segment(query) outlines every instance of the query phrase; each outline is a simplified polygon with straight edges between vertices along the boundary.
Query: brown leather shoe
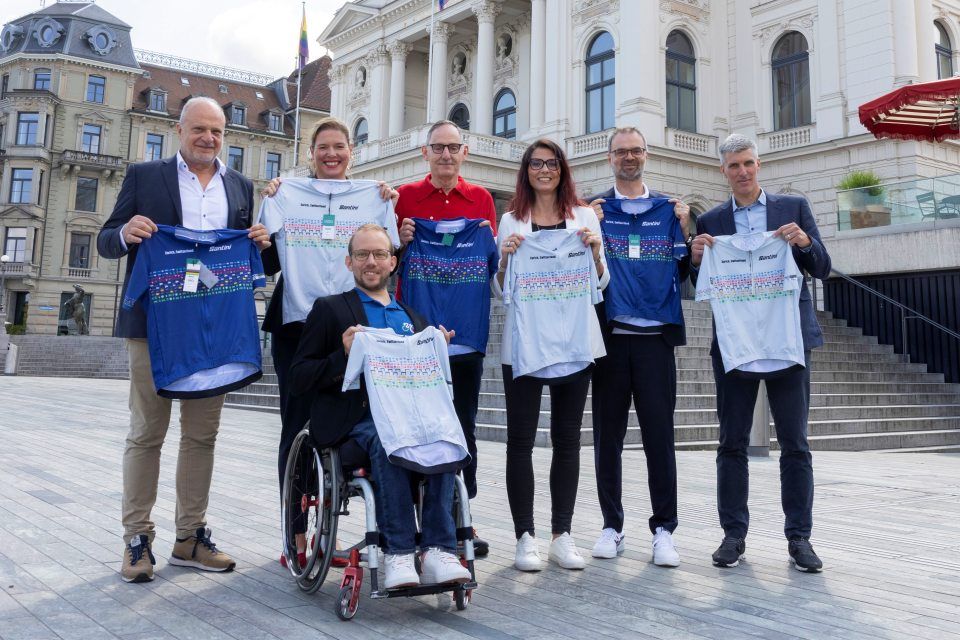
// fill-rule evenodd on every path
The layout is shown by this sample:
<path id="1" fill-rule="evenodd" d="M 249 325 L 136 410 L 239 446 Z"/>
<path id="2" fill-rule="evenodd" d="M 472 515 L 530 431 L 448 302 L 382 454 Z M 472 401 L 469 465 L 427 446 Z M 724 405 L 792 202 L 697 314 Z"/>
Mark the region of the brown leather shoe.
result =
<path id="1" fill-rule="evenodd" d="M 179 566 L 191 567 L 207 571 L 222 572 L 232 571 L 236 565 L 235 561 L 228 555 L 218 550 L 210 538 L 211 530 L 200 527 L 195 534 L 186 538 L 177 538 L 168 564 Z"/>
<path id="2" fill-rule="evenodd" d="M 154 576 L 154 566 L 156 562 L 151 550 L 148 536 L 144 534 L 138 534 L 131 539 L 124 550 L 121 572 L 122 581 L 136 583 L 152 581 Z"/>

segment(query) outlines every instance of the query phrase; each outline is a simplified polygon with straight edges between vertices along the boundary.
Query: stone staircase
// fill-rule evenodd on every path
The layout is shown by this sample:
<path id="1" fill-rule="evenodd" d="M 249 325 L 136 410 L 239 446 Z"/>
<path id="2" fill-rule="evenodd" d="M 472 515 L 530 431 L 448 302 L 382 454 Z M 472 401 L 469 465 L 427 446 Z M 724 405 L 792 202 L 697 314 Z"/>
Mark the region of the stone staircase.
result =
<path id="1" fill-rule="evenodd" d="M 811 447 L 816 450 L 941 449 L 960 447 L 960 384 L 944 384 L 942 374 L 926 373 L 926 365 L 909 363 L 906 356 L 893 353 L 892 346 L 878 344 L 875 337 L 864 336 L 859 328 L 852 328 L 828 313 L 818 312 L 826 344 L 813 351 L 811 369 L 811 403 L 809 426 Z M 688 345 L 676 349 L 678 381 L 675 435 L 678 449 L 715 449 L 719 430 L 715 406 L 715 389 L 709 351 L 712 334 L 709 304 L 683 301 Z M 488 348 L 478 416 L 478 438 L 506 441 L 506 418 L 499 354 L 504 308 L 496 305 L 491 320 L 491 342 Z M 545 388 L 537 441 L 545 446 L 549 441 L 549 393 Z M 640 433 L 635 410 L 631 409 L 625 443 L 640 446 Z M 592 445 L 592 411 L 588 397 L 583 424 L 582 443 Z M 777 446 L 772 436 L 771 447 Z"/>
<path id="2" fill-rule="evenodd" d="M 11 342 L 18 346 L 16 374 L 22 376 L 35 376 L 126 379 L 130 377 L 127 352 L 122 338 L 95 336 L 11 335 Z"/>
<path id="3" fill-rule="evenodd" d="M 860 328 L 853 328 L 821 311 L 819 317 L 826 343 L 813 352 L 811 377 L 810 442 L 814 450 L 960 450 L 960 384 L 944 384 L 942 374 L 927 373 L 925 364 L 908 363 L 906 356 L 895 354 L 891 346 L 877 344 L 876 337 L 863 336 Z M 677 349 L 678 389 L 675 431 L 677 449 L 714 449 L 718 438 L 718 421 L 715 410 L 715 390 L 709 352 L 711 337 L 711 314 L 708 304 L 683 301 L 687 330 L 687 345 Z M 506 441 L 506 416 L 499 356 L 504 310 L 500 304 L 494 304 L 491 317 L 491 334 L 477 418 L 479 439 Z M 279 412 L 276 380 L 269 352 L 264 355 L 264 377 L 259 381 L 227 396 L 227 406 Z M 549 445 L 549 390 L 544 389 L 537 444 Z M 640 434 L 635 410 L 630 413 L 626 444 L 640 446 Z M 592 415 L 589 397 L 583 421 L 582 443 L 592 445 Z"/>

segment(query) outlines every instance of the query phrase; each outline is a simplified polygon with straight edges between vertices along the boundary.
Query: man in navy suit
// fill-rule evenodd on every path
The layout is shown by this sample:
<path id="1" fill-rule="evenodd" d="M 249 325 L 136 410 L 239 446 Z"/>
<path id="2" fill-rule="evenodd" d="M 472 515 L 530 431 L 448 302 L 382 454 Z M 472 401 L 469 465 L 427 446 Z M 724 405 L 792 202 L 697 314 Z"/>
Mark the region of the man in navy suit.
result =
<path id="1" fill-rule="evenodd" d="M 252 181 L 223 165 L 217 157 L 221 149 L 225 124 L 223 108 L 212 98 L 199 97 L 190 99 L 183 107 L 177 127 L 181 148 L 174 158 L 129 165 L 112 214 L 99 233 L 97 244 L 100 255 L 113 260 L 127 256 L 124 296 L 140 243 L 149 242 L 159 223 L 204 230 L 223 228 L 246 229 L 261 250 L 269 246 L 269 235 L 261 224 L 250 226 L 253 209 Z M 120 577 L 127 582 L 152 581 L 155 561 L 151 548 L 156 528 L 150 516 L 157 497 L 160 454 L 170 419 L 171 400 L 159 397 L 155 392 L 148 349 L 145 312 L 139 301 L 130 311 L 120 309 L 114 334 L 126 338 L 130 367 L 130 427 L 124 452 L 122 517 L 125 546 Z M 224 396 L 180 401 L 181 437 L 176 479 L 176 515 L 177 539 L 169 563 L 212 571 L 231 571 L 236 563 L 212 543 L 205 521 L 214 459 L 214 448 Z M 198 330 L 185 321 L 184 330 Z"/>
<path id="2" fill-rule="evenodd" d="M 721 170 L 732 190 L 732 198 L 699 217 L 697 221 L 697 234 L 692 244 L 691 264 L 694 278 L 703 256 L 704 246 L 713 246 L 713 236 L 771 231 L 791 245 L 794 259 L 802 270 L 819 279 L 829 277 L 831 260 L 823 244 L 808 202 L 801 196 L 767 194 L 760 186 L 757 178 L 760 166 L 755 143 L 742 135 L 732 134 L 720 146 Z M 785 530 L 791 562 L 799 571 L 819 572 L 823 566 L 810 544 L 814 487 L 811 455 L 807 439 L 810 384 L 810 350 L 823 344 L 823 337 L 805 281 L 798 298 L 806 367 L 765 381 L 780 450 L 781 501 L 785 517 Z M 719 518 L 725 537 L 713 557 L 713 564 L 724 567 L 736 566 L 744 552 L 749 519 L 748 505 L 748 465 L 747 450 L 759 380 L 739 376 L 737 372 L 725 373 L 715 331 L 711 351 L 717 393 L 717 405 L 720 427 L 717 461 Z"/>

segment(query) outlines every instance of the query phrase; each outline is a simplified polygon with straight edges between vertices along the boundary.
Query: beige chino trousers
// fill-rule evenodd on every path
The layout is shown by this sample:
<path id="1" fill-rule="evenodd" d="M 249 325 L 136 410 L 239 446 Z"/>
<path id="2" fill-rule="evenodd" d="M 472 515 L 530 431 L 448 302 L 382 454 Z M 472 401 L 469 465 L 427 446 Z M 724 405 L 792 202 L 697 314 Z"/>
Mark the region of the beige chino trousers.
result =
<path id="1" fill-rule="evenodd" d="M 127 339 L 126 343 L 130 368 L 130 426 L 123 458 L 123 481 L 122 522 L 126 544 L 137 534 L 146 534 L 152 543 L 155 533 L 155 524 L 151 519 L 151 512 L 157 498 L 161 451 L 170 421 L 172 400 L 156 395 L 152 374 L 148 347 L 146 339 Z M 194 535 L 197 529 L 206 525 L 206 513 L 214 463 L 214 449 L 225 395 L 180 401 L 181 434 L 176 473 L 176 497 L 175 520 L 178 539 Z"/>

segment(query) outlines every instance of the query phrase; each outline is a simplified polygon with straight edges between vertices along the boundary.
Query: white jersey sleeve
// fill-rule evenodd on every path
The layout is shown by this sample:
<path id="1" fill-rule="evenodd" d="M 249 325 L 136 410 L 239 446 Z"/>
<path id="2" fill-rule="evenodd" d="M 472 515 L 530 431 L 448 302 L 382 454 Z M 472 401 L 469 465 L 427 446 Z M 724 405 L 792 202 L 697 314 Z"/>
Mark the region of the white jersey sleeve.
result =
<path id="1" fill-rule="evenodd" d="M 348 358 L 347 366 L 344 375 L 344 379 L 342 391 L 355 390 L 360 388 L 360 379 L 363 374 L 365 359 L 368 347 L 368 336 L 362 331 L 355 333 Z"/>
<path id="2" fill-rule="evenodd" d="M 712 247 L 705 244 L 697 279 L 695 300 L 700 301 L 711 300 L 714 296 L 714 292 L 711 280 L 714 270 L 713 266 L 714 254 Z"/>

